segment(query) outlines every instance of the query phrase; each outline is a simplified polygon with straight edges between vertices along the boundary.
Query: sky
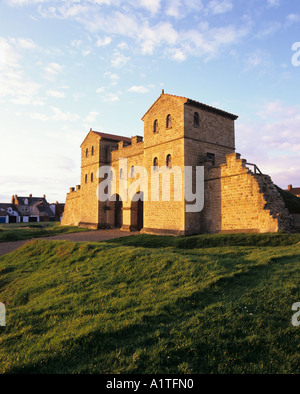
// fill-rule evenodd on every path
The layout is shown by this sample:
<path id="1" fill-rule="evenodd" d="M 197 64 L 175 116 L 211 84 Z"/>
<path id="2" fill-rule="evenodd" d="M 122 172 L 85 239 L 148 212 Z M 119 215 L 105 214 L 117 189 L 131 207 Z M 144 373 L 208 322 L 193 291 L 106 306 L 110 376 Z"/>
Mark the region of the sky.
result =
<path id="1" fill-rule="evenodd" d="M 164 89 L 165 93 L 187 97 L 240 116 L 236 122 L 236 151 L 250 163 L 255 163 L 262 172 L 270 175 L 274 183 L 285 189 L 290 184 L 299 188 L 300 148 L 300 5 L 299 0 L 50 0 L 0 0 L 0 133 L 1 137 L 0 164 L 0 202 L 10 202 L 12 194 L 41 196 L 46 194 L 48 202 L 64 202 L 70 187 L 80 184 L 80 145 L 90 129 L 126 136 L 144 135 L 142 117 Z"/>

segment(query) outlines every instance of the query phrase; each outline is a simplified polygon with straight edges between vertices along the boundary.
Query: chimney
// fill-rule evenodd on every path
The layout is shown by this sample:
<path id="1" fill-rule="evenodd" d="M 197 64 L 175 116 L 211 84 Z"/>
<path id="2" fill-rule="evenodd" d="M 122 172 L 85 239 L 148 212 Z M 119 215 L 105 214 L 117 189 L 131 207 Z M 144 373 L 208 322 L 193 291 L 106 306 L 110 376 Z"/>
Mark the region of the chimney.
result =
<path id="1" fill-rule="evenodd" d="M 32 198 L 32 194 L 29 194 L 29 197 Z"/>
<path id="2" fill-rule="evenodd" d="M 11 204 L 14 204 L 14 194 L 11 199 Z"/>
<path id="3" fill-rule="evenodd" d="M 288 191 L 291 191 L 292 189 L 292 185 L 288 185 Z"/>
<path id="4" fill-rule="evenodd" d="M 44 193 L 43 198 L 46 199 L 46 195 Z"/>

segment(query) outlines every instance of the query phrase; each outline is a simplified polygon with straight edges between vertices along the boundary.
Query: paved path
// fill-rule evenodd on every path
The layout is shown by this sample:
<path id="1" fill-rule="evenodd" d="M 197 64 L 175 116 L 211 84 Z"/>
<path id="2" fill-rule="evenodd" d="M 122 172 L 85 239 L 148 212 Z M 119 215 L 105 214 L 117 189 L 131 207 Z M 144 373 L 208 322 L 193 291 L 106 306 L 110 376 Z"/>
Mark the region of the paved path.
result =
<path id="1" fill-rule="evenodd" d="M 65 234 L 47 237 L 35 238 L 33 239 L 54 240 L 64 240 L 78 242 L 84 242 L 82 241 L 92 242 L 103 241 L 111 239 L 139 234 L 139 232 L 125 232 L 118 229 L 111 229 L 109 230 L 101 230 L 82 232 L 73 233 L 69 234 Z M 9 253 L 20 247 L 32 239 L 26 240 L 7 242 L 0 242 L 0 256 L 5 255 L 3 254 Z"/>

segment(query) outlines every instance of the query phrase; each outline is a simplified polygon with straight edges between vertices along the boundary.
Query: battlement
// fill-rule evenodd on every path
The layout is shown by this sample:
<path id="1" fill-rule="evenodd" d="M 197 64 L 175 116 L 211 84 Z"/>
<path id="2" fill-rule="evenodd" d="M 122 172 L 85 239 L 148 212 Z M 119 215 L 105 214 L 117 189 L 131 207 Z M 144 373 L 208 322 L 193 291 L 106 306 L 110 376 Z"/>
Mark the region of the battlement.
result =
<path id="1" fill-rule="evenodd" d="M 118 146 L 117 149 L 111 151 L 111 161 L 113 162 L 118 160 L 121 158 L 127 158 L 138 155 L 143 155 L 144 151 L 144 144 L 143 137 L 141 136 L 133 136 L 135 137 L 131 137 L 131 142 L 123 141 L 118 142 Z"/>

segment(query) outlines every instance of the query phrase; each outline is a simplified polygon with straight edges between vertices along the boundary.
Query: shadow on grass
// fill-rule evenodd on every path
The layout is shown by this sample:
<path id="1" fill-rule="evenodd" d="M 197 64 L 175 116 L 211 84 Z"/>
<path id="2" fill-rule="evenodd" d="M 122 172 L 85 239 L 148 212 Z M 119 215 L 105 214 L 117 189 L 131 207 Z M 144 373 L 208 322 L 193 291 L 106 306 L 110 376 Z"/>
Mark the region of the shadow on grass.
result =
<path id="1" fill-rule="evenodd" d="M 288 363 L 291 368 L 295 367 L 297 350 L 292 341 L 280 343 L 280 329 L 290 322 L 278 323 L 277 327 L 271 326 L 269 305 L 261 305 L 256 317 L 240 309 L 243 296 L 251 293 L 264 291 L 266 296 L 277 296 L 273 289 L 268 289 L 266 283 L 282 266 L 284 261 L 289 264 L 299 263 L 300 253 L 298 255 L 272 259 L 266 264 L 251 266 L 242 272 L 234 272 L 211 281 L 208 285 L 186 297 L 178 297 L 176 301 L 157 309 L 157 313 L 145 313 L 135 318 L 140 323 L 129 324 L 125 327 L 109 332 L 92 331 L 87 335 L 63 343 L 62 354 L 50 355 L 47 360 L 41 360 L 38 365 L 29 364 L 24 367 L 14 367 L 7 373 L 158 373 L 177 373 L 181 372 L 200 373 L 236 373 L 245 369 L 249 372 L 260 373 L 279 373 L 284 371 Z M 284 358 L 288 353 L 293 361 L 289 362 Z M 258 327 L 259 320 L 265 322 Z M 245 268 L 248 262 L 244 260 Z M 268 336 L 271 332 L 271 341 Z M 250 301 L 255 304 L 255 299 Z"/>
<path id="2" fill-rule="evenodd" d="M 277 233 L 255 234 L 248 234 L 225 234 L 205 235 L 207 234 L 193 236 L 183 237 L 160 236 L 144 234 L 140 235 L 125 237 L 106 241 L 104 242 L 125 246 L 129 246 L 151 248 L 160 248 L 173 247 L 181 249 L 208 248 L 212 247 L 233 246 L 251 246 L 255 247 L 262 246 L 287 246 L 297 244 L 300 240 L 300 234 L 283 234 Z"/>

